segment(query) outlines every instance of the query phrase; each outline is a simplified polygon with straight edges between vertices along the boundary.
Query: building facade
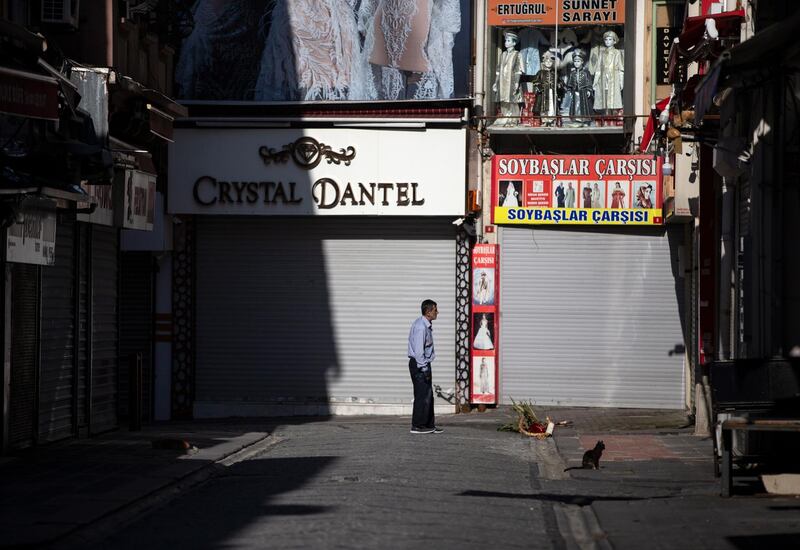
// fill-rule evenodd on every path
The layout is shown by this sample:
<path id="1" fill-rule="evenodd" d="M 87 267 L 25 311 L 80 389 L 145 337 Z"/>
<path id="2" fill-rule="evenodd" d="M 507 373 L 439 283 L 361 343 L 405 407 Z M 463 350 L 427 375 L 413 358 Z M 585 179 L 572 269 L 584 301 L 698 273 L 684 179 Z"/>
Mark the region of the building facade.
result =
<path id="1" fill-rule="evenodd" d="M 157 35 L 146 12 L 131 20 L 115 1 L 82 12 L 78 2 L 34 3 L 9 1 L 1 3 L 3 100 L 0 117 L 3 147 L 2 204 L 7 213 L 3 226 L 4 313 L 3 318 L 2 452 L 9 452 L 70 437 L 91 435 L 116 428 L 122 420 L 152 418 L 152 335 L 145 329 L 145 341 L 135 341 L 130 305 L 142 298 L 131 294 L 154 277 L 152 268 L 144 269 L 142 281 L 133 281 L 134 268 L 119 242 L 125 231 L 150 232 L 154 226 L 157 179 L 165 175 L 166 150 L 162 143 L 171 136 L 172 119 L 184 110 L 170 99 L 172 53 L 165 35 Z M 129 400 L 130 352 L 135 350 L 143 367 L 139 397 Z M 148 326 L 153 320 L 152 306 L 146 302 L 140 320 Z"/>

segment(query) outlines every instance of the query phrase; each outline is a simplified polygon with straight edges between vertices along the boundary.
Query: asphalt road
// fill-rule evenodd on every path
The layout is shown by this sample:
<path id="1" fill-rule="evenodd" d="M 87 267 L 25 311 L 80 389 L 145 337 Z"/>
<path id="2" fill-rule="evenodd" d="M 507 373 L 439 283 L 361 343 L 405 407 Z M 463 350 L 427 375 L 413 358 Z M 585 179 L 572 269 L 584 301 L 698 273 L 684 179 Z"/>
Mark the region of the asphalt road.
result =
<path id="1" fill-rule="evenodd" d="M 95 547 L 100 548 L 130 549 L 179 548 L 473 548 L 477 547 L 526 548 L 565 548 L 553 503 L 532 497 L 541 490 L 532 440 L 496 430 L 497 418 L 476 417 L 450 425 L 444 420 L 445 434 L 410 435 L 407 419 L 337 419 L 277 426 L 270 439 L 270 445 L 256 456 L 226 468 L 219 475 L 153 511 Z"/>

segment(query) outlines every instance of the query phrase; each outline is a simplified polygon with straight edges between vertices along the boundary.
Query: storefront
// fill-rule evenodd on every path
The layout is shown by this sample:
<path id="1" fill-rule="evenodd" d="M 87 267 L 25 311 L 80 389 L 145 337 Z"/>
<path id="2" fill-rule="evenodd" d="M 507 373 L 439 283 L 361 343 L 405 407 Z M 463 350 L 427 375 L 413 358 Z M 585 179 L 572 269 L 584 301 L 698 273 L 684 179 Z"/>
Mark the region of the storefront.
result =
<path id="1" fill-rule="evenodd" d="M 342 124 L 340 128 L 228 129 L 193 127 L 175 130 L 175 143 L 170 147 L 169 212 L 193 228 L 193 323 L 192 413 L 197 417 L 248 415 L 410 413 L 412 395 L 406 364 L 408 328 L 425 297 L 437 300 L 441 314 L 435 326 L 437 363 L 433 383 L 453 388 L 455 371 L 456 230 L 452 222 L 464 214 L 466 131 L 456 120 L 445 123 L 405 122 L 368 128 L 363 124 Z M 179 248 L 176 252 L 176 273 L 184 272 Z M 176 325 L 180 332 L 181 310 L 176 310 Z"/>
<path id="2" fill-rule="evenodd" d="M 495 155 L 493 162 L 493 221 L 499 225 L 500 260 L 499 393 L 502 401 L 530 399 L 541 405 L 555 405 L 682 408 L 684 404 L 684 345 L 681 327 L 683 304 L 682 228 L 662 226 L 662 183 L 660 163 L 651 156 L 619 155 Z"/>

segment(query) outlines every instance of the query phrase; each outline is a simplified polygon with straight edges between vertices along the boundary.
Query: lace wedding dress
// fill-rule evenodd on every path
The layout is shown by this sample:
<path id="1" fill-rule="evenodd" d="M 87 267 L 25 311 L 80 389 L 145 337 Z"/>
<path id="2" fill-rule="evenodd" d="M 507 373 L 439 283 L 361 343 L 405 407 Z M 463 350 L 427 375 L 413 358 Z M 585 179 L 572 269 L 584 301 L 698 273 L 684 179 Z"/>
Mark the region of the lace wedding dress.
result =
<path id="1" fill-rule="evenodd" d="M 356 0 L 278 0 L 274 7 L 256 84 L 255 99 L 268 101 L 295 100 L 310 101 L 323 100 L 368 99 L 367 82 L 369 78 L 368 67 L 361 53 L 355 15 Z"/>
<path id="2" fill-rule="evenodd" d="M 190 35 L 183 41 L 175 72 L 178 96 L 184 99 L 199 99 L 222 100 L 251 99 L 262 45 L 259 37 L 260 29 L 256 23 L 261 18 L 266 2 L 262 0 L 232 1 L 210 0 L 198 0 L 192 8 L 194 27 Z"/>
<path id="3" fill-rule="evenodd" d="M 460 0 L 363 0 L 359 8 L 358 28 L 364 35 L 363 55 L 375 68 L 375 79 L 367 83 L 366 90 L 369 98 L 395 99 L 431 99 L 453 97 L 454 83 L 452 53 L 455 36 L 461 29 Z M 414 73 L 414 78 L 409 80 L 408 73 Z M 410 86 L 412 79 L 416 86 Z"/>

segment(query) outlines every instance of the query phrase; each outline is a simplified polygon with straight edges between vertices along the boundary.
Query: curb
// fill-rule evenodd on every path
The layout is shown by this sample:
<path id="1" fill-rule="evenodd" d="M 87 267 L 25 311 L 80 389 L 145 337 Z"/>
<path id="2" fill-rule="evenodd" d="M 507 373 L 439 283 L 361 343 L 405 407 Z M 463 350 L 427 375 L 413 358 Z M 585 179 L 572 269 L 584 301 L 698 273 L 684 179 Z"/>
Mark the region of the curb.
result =
<path id="1" fill-rule="evenodd" d="M 65 534 L 30 546 L 51 548 L 61 550 L 82 549 L 98 543 L 156 509 L 167 504 L 189 489 L 196 487 L 214 477 L 226 468 L 264 452 L 281 441 L 268 433 L 262 437 L 232 450 L 211 463 L 201 466 L 194 471 L 128 503 L 108 512 L 87 524 L 80 525 Z"/>

